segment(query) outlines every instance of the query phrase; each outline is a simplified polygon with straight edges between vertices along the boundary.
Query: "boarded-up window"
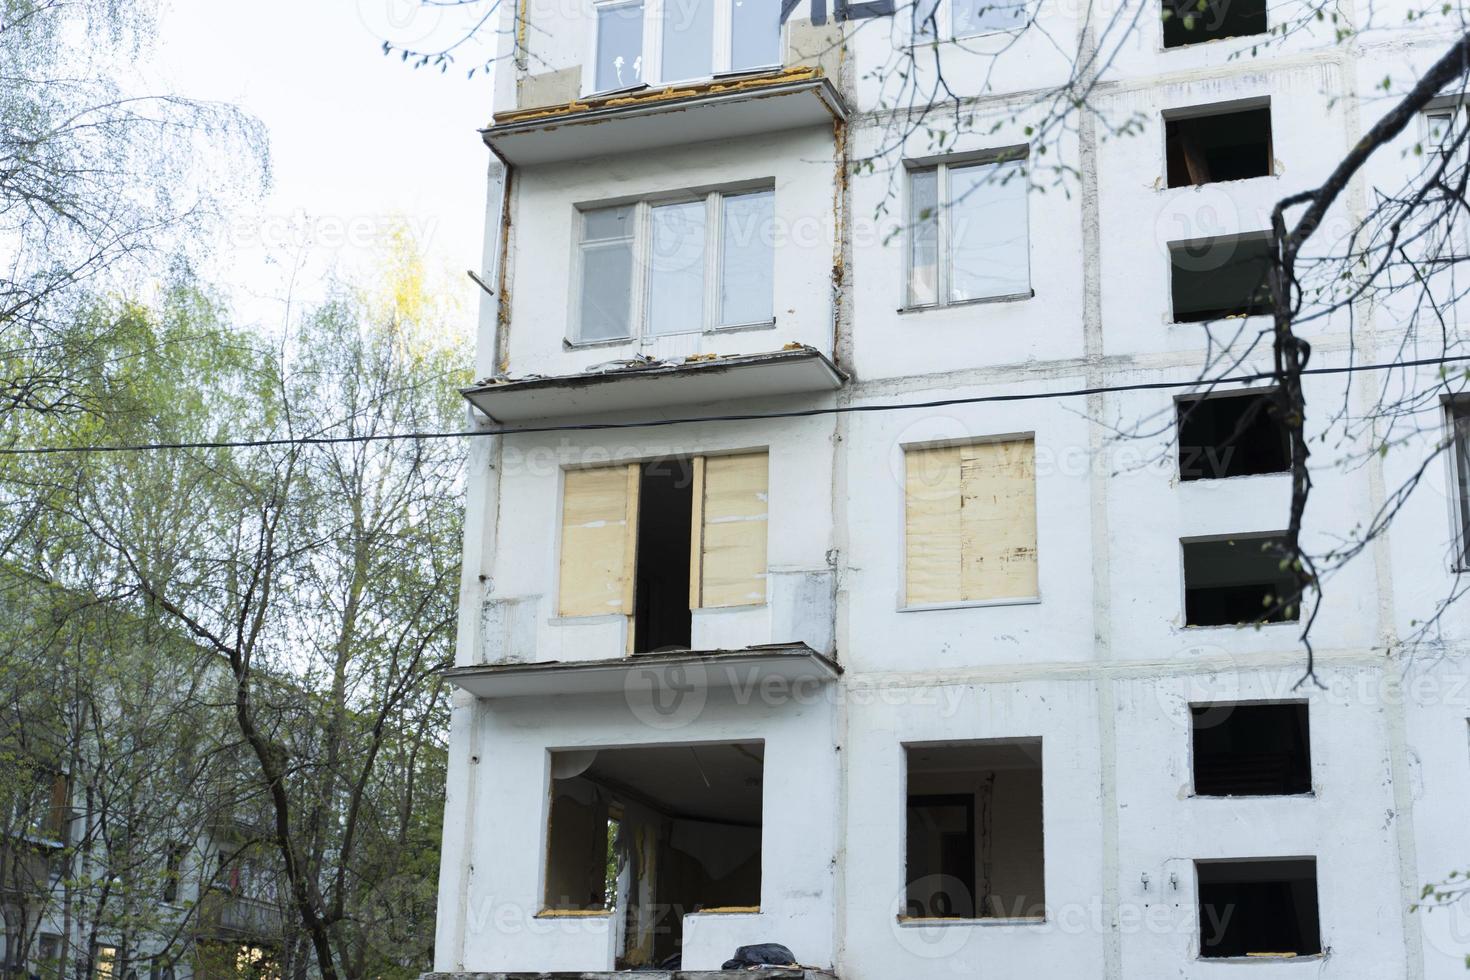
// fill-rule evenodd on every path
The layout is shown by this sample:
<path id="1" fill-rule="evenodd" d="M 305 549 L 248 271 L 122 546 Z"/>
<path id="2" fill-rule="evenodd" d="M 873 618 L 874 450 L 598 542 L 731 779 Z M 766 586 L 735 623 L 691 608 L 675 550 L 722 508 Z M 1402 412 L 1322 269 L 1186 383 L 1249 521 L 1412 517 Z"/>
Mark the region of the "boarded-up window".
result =
<path id="1" fill-rule="evenodd" d="M 693 530 L 700 572 L 691 581 L 691 608 L 762 604 L 766 601 L 768 502 L 768 454 L 758 453 L 696 459 L 696 505 Z"/>
<path id="2" fill-rule="evenodd" d="M 630 613 L 635 551 L 632 536 L 636 529 L 638 465 L 569 470 L 566 474 L 562 523 L 559 609 L 562 616 L 583 616 Z"/>
<path id="3" fill-rule="evenodd" d="M 1020 440 L 910 450 L 906 454 L 906 605 L 917 605 L 1034 597 L 1038 594 L 1034 458 L 1034 440 Z"/>

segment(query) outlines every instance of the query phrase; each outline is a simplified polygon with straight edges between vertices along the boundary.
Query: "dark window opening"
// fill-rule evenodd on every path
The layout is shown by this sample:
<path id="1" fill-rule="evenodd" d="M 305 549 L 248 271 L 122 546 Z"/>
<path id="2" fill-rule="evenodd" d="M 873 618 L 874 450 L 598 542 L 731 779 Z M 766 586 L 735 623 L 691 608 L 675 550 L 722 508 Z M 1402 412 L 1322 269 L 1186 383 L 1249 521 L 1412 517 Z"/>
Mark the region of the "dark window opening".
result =
<path id="1" fill-rule="evenodd" d="M 1208 958 L 1294 956 L 1321 954 L 1315 858 L 1236 861 L 1196 861 L 1198 885 L 1201 945 L 1200 956 Z"/>
<path id="2" fill-rule="evenodd" d="M 663 459 L 644 464 L 641 470 L 638 513 L 634 632 L 634 652 L 649 652 L 673 648 L 689 649 L 692 638 L 692 615 L 690 607 L 690 562 L 693 497 L 692 465 L 689 459 Z"/>
<path id="3" fill-rule="evenodd" d="M 1270 175 L 1272 170 L 1271 117 L 1269 107 L 1165 119 L 1168 187 L 1177 187 L 1246 179 Z"/>
<path id="4" fill-rule="evenodd" d="M 907 747 L 906 919 L 1040 918 L 1044 916 L 1044 844 L 1043 839 L 1041 739 Z"/>
<path id="5" fill-rule="evenodd" d="M 1184 572 L 1186 626 L 1213 626 L 1296 621 L 1299 613 L 1298 588 L 1292 575 L 1282 567 L 1283 539 L 1279 535 L 1182 543 Z"/>
<path id="6" fill-rule="evenodd" d="M 1191 705 L 1192 723 L 1194 790 L 1199 796 L 1259 796 L 1308 794 L 1312 791 L 1307 703 L 1225 704 Z"/>
<path id="7" fill-rule="evenodd" d="M 764 749 L 759 742 L 553 752 L 545 902 L 550 911 L 609 912 L 623 921 L 623 944 L 616 957 L 618 969 L 656 968 L 681 955 L 684 914 L 701 911 L 759 911 L 760 901 Z"/>
<path id="8" fill-rule="evenodd" d="M 1164 48 L 1172 48 L 1217 39 L 1263 34 L 1268 30 L 1266 0 L 1163 0 L 1162 8 Z"/>
<path id="9" fill-rule="evenodd" d="M 1454 461 L 1457 486 L 1457 501 L 1460 526 L 1460 566 L 1470 568 L 1470 403 L 1456 402 L 1450 406 L 1450 420 L 1453 431 Z"/>
<path id="10" fill-rule="evenodd" d="M 1290 465 L 1290 434 L 1278 417 L 1271 392 L 1242 395 L 1219 395 L 1177 401 L 1180 480 L 1186 481 L 1288 472 Z"/>
<path id="11" fill-rule="evenodd" d="M 1197 322 L 1233 316 L 1262 315 L 1270 312 L 1269 275 L 1272 265 L 1272 240 L 1266 235 L 1239 235 L 1170 244 L 1173 313 L 1175 322 Z"/>

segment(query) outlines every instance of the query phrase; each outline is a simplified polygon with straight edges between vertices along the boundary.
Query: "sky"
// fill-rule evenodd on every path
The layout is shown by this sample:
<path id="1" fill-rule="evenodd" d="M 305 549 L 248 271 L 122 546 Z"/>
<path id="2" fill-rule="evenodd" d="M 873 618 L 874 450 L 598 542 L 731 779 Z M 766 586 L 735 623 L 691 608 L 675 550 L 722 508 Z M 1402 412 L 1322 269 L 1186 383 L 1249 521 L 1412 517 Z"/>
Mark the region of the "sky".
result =
<path id="1" fill-rule="evenodd" d="M 269 132 L 273 181 L 266 196 L 232 215 L 204 273 L 226 291 L 244 320 L 279 321 L 288 283 L 298 306 L 324 293 L 328 272 L 364 275 L 395 220 L 413 229 L 431 268 L 445 273 L 447 283 L 469 310 L 475 287 L 463 270 L 480 267 L 488 153 L 476 132 L 491 116 L 491 79 L 482 73 L 466 80 L 473 59 L 442 74 L 433 68 L 415 70 L 381 48 L 385 36 L 407 44 L 450 36 L 470 11 L 425 12 L 415 0 L 259 0 L 246 4 L 204 0 L 169 0 L 160 23 L 157 44 L 140 70 L 153 88 L 191 98 L 232 102 L 258 118 Z"/>

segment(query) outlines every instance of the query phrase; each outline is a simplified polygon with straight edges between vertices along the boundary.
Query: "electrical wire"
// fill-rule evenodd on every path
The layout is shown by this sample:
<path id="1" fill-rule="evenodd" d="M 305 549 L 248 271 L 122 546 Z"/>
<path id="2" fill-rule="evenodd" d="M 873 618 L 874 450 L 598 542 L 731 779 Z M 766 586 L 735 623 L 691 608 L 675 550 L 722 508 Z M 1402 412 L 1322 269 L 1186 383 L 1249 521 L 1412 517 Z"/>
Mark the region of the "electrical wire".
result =
<path id="1" fill-rule="evenodd" d="M 912 402 L 828 406 L 806 409 L 601 422 L 571 423 L 516 427 L 491 427 L 462 430 L 331 436 L 280 437 L 267 439 L 29 447 L 0 447 L 0 455 L 15 456 L 67 454 L 98 454 L 184 450 L 236 449 L 349 444 L 415 440 L 419 441 L 564 432 L 580 432 L 662 427 L 686 424 L 771 420 L 932 409 L 966 405 L 1059 399 L 1101 394 L 1192 388 L 1208 383 L 1211 387 L 1275 380 L 1276 375 L 1268 372 L 1237 375 L 1213 379 L 1195 377 L 1186 381 L 1162 381 L 1068 389 L 1059 391 L 1012 393 L 955 397 Z M 1395 369 L 1470 363 L 1470 355 L 1305 369 L 1301 374 L 1315 376 L 1368 373 Z"/>

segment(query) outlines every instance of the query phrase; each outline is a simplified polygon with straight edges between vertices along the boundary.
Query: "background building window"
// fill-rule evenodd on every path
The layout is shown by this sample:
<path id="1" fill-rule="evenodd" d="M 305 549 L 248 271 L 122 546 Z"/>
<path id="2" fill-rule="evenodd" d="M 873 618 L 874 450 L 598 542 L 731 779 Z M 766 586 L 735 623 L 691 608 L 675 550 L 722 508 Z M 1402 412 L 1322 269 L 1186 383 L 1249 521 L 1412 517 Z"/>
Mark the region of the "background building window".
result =
<path id="1" fill-rule="evenodd" d="M 910 268 L 908 298 L 909 307 L 941 305 L 979 299 L 1030 295 L 1027 179 L 1024 160 L 1010 159 L 966 164 L 943 164 L 909 170 L 909 196 Z"/>
<path id="2" fill-rule="evenodd" d="M 932 41 L 939 38 L 956 39 L 1017 30 L 1026 26 L 1030 19 L 1029 3 L 1023 0 L 922 0 L 916 0 L 912 6 L 913 36 L 917 42 Z"/>

